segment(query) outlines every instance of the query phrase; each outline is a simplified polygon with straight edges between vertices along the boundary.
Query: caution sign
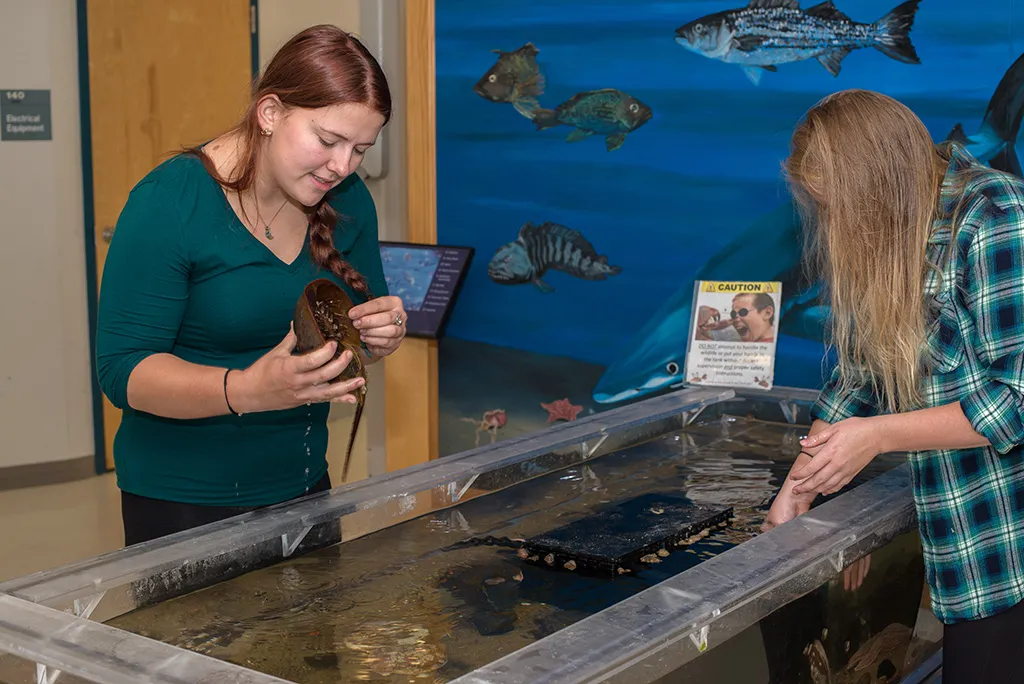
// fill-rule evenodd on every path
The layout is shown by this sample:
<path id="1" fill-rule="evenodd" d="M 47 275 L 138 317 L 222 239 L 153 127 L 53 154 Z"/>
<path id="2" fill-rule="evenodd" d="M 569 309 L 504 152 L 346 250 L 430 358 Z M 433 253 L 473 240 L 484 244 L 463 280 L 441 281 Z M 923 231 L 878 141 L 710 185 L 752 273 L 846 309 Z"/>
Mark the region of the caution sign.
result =
<path id="1" fill-rule="evenodd" d="M 694 307 L 686 363 L 686 381 L 690 384 L 715 386 L 770 389 L 773 385 L 773 379 L 782 292 L 781 282 L 713 281 L 698 281 L 695 285 Z"/>

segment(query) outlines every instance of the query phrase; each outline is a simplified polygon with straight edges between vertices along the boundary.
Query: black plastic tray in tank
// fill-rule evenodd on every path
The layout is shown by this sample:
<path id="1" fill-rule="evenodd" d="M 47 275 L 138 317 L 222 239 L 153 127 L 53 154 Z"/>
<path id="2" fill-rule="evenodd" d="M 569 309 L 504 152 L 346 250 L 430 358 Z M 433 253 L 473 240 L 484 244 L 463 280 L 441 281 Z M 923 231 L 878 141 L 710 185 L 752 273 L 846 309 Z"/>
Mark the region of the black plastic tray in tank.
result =
<path id="1" fill-rule="evenodd" d="M 642 563 L 640 559 L 650 554 L 655 554 L 715 526 L 727 524 L 732 515 L 733 508 L 714 509 L 693 503 L 675 494 L 652 492 L 624 501 L 592 515 L 546 533 L 524 540 L 519 557 L 532 563 L 547 567 L 594 574 L 621 574 Z"/>

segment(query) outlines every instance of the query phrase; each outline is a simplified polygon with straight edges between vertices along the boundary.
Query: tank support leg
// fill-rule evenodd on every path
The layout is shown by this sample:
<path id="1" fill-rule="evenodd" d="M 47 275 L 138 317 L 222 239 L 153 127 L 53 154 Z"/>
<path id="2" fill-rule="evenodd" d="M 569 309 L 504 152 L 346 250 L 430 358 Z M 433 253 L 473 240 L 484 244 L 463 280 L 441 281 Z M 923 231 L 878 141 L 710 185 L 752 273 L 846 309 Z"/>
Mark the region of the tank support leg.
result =
<path id="1" fill-rule="evenodd" d="M 690 634 L 689 637 L 691 641 L 695 646 L 699 652 L 703 653 L 707 649 L 708 645 L 709 625 L 704 625 L 696 632 Z"/>
<path id="2" fill-rule="evenodd" d="M 35 680 L 36 684 L 53 684 L 61 673 L 61 670 L 52 669 L 48 666 L 36 663 L 36 676 Z"/>
<path id="3" fill-rule="evenodd" d="M 76 616 L 88 619 L 105 595 L 106 590 L 90 595 L 86 597 L 74 600 L 73 611 Z"/>
<path id="4" fill-rule="evenodd" d="M 478 478 L 480 474 L 474 474 L 466 483 L 456 495 L 452 497 L 452 502 L 455 503 L 459 501 Z"/>
<path id="5" fill-rule="evenodd" d="M 797 405 L 784 399 L 779 401 L 779 404 L 786 419 L 790 424 L 797 424 L 797 414 L 798 410 Z"/>
<path id="6" fill-rule="evenodd" d="M 593 446 L 589 448 L 586 441 L 581 442 L 581 456 L 583 460 L 588 460 L 594 455 L 599 447 L 605 442 L 609 435 L 606 433 L 602 432 L 601 436 Z"/>
<path id="7" fill-rule="evenodd" d="M 297 534 L 286 533 L 281 536 L 282 542 L 282 552 L 284 557 L 290 557 L 302 541 L 312 528 L 312 526 L 304 526 Z"/>
<path id="8" fill-rule="evenodd" d="M 700 415 L 704 410 L 706 406 L 702 406 L 696 410 L 683 412 L 683 426 L 686 427 L 690 426 Z"/>

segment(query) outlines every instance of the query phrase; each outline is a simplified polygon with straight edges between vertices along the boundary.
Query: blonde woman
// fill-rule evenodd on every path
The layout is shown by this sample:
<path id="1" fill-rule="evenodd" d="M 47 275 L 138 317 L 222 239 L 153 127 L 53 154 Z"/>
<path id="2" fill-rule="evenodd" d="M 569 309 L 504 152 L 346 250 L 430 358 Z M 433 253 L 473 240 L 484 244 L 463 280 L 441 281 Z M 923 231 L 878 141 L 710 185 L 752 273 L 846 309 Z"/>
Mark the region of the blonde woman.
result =
<path id="1" fill-rule="evenodd" d="M 922 122 L 905 106 L 879 93 L 854 90 L 833 94 L 811 109 L 795 131 L 786 170 L 808 222 L 808 255 L 825 282 L 832 308 L 831 337 L 840 361 L 811 413 L 815 420 L 801 452 L 769 513 L 764 527 L 779 525 L 808 510 L 816 495 L 837 492 L 879 453 L 908 451 L 933 613 L 944 623 L 944 682 L 1024 682 L 1024 510 L 1024 270 L 1024 181 L 984 166 L 954 142 L 935 146 Z"/>

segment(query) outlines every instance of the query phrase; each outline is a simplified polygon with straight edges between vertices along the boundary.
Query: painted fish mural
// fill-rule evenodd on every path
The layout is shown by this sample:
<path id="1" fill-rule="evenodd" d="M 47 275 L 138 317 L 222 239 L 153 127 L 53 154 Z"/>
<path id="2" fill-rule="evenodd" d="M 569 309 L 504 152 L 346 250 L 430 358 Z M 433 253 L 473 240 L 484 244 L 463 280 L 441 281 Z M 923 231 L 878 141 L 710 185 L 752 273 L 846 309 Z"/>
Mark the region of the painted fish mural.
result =
<path id="1" fill-rule="evenodd" d="M 575 277 L 587 280 L 604 280 L 621 272 L 621 268 L 608 264 L 606 255 L 598 255 L 592 244 L 578 231 L 555 223 L 547 222 L 538 225 L 528 222 L 521 227 L 517 239 L 500 247 L 490 261 L 488 267 L 488 274 L 492 281 L 506 285 L 532 283 L 543 293 L 551 293 L 555 289 L 541 279 L 549 269 L 559 270 Z"/>
<path id="2" fill-rule="evenodd" d="M 516 111 L 527 118 L 532 118 L 533 112 L 539 108 L 538 97 L 544 93 L 545 78 L 540 72 L 536 57 L 539 51 L 532 43 L 528 42 L 514 51 L 492 50 L 499 56 L 493 66 L 478 80 L 473 89 L 476 94 L 491 102 L 512 104 Z"/>
<path id="3" fill-rule="evenodd" d="M 661 306 L 626 346 L 626 351 L 607 367 L 591 394 L 597 403 L 616 403 L 636 399 L 682 383 L 687 340 L 692 322 L 693 280 L 727 280 L 739 277 L 751 280 L 777 280 L 783 282 L 783 303 L 780 314 L 780 337 L 788 335 L 790 344 L 795 340 L 819 341 L 824 338 L 825 325 L 831 309 L 819 301 L 820 285 L 807 284 L 800 275 L 801 262 L 799 217 L 792 202 L 787 202 L 757 221 L 711 258 Z M 1023 53 L 1005 73 L 995 90 L 977 132 L 966 136 L 958 123 L 947 138 L 951 140 L 964 139 L 967 150 L 978 159 L 996 169 L 1022 176 L 1014 147 L 1024 113 L 1024 57 Z M 780 338 L 779 353 L 783 352 L 783 342 Z"/>
<path id="4" fill-rule="evenodd" d="M 533 114 L 533 120 L 539 131 L 562 125 L 576 127 L 566 138 L 566 142 L 576 142 L 597 134 L 605 137 L 607 151 L 614 151 L 623 145 L 627 134 L 641 127 L 652 118 L 652 110 L 639 100 L 617 89 L 610 88 L 579 93 L 554 109 L 537 109 Z"/>
<path id="5" fill-rule="evenodd" d="M 758 85 L 764 71 L 777 71 L 777 66 L 814 58 L 834 76 L 838 76 L 843 59 L 855 49 L 875 48 L 894 60 L 910 64 L 919 64 L 920 60 L 910 39 L 910 33 L 920 0 L 907 0 L 874 23 L 861 23 L 854 21 L 828 0 L 807 9 L 800 9 L 799 0 L 751 0 L 746 7 L 724 11 L 704 16 L 676 29 L 676 42 L 684 48 L 708 58 L 740 66 L 753 84 Z"/>

